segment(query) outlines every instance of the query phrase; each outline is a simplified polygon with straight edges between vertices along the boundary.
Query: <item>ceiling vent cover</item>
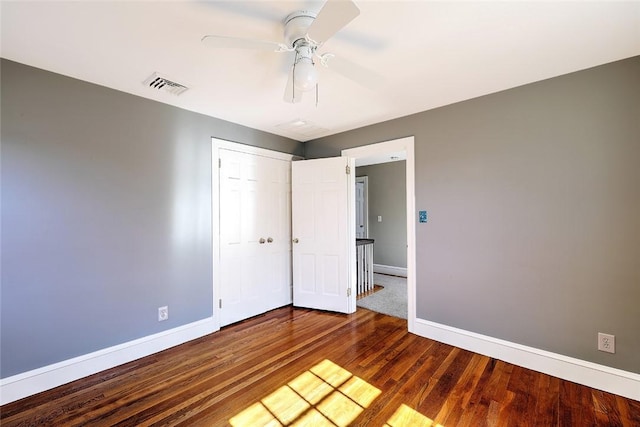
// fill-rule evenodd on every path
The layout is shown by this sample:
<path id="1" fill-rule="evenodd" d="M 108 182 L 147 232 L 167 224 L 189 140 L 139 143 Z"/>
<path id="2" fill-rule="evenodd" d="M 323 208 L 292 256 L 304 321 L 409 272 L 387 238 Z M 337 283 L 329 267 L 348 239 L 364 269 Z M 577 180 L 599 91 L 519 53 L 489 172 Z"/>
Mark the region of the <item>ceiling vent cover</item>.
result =
<path id="1" fill-rule="evenodd" d="M 156 72 L 153 73 L 153 74 L 143 81 L 143 84 L 152 88 L 152 89 L 165 91 L 177 96 L 184 92 L 189 88 L 184 85 L 175 82 L 163 76 Z"/>

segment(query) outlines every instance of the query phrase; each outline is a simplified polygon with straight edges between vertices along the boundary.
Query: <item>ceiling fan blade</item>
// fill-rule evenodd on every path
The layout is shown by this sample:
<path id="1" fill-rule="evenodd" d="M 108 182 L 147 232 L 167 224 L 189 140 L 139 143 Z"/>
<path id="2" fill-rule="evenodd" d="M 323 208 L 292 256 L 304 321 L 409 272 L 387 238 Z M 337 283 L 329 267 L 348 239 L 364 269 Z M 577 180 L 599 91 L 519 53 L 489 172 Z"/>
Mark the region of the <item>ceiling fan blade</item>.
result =
<path id="1" fill-rule="evenodd" d="M 385 80 L 383 77 L 374 71 L 348 60 L 341 58 L 329 53 L 326 53 L 320 56 L 320 61 L 324 66 L 365 87 L 374 90 L 378 89 L 384 84 Z"/>
<path id="2" fill-rule="evenodd" d="M 284 44 L 268 41 L 251 39 L 214 35 L 206 35 L 202 38 L 202 42 L 209 47 L 220 48 L 233 48 L 259 50 L 281 52 L 290 50 Z"/>
<path id="3" fill-rule="evenodd" d="M 345 26 L 360 14 L 360 10 L 352 0 L 327 0 L 308 30 L 307 37 L 318 44 L 322 44 Z"/>
<path id="4" fill-rule="evenodd" d="M 302 91 L 294 88 L 294 81 L 293 76 L 294 72 L 294 68 L 295 67 L 291 66 L 288 76 L 287 84 L 286 84 L 284 96 L 284 101 L 290 103 L 297 103 L 301 102 L 302 98 Z"/>

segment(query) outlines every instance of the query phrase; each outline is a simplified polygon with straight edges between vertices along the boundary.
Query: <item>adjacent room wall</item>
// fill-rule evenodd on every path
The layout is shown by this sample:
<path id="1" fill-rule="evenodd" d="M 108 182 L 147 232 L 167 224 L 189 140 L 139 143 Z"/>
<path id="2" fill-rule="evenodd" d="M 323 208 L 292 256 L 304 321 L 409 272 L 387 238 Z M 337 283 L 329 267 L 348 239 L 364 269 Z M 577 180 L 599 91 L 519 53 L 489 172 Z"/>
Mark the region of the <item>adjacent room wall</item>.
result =
<path id="1" fill-rule="evenodd" d="M 369 237 L 375 239 L 374 250 L 374 263 L 407 269 L 406 209 L 406 161 L 397 161 L 360 167 L 356 168 L 356 176 L 368 176 L 368 200 L 369 212 L 368 217 Z M 383 221 L 378 223 L 378 216 L 382 216 Z"/>
<path id="2" fill-rule="evenodd" d="M 636 57 L 306 143 L 305 150 L 308 158 L 340 155 L 341 149 L 415 135 L 416 209 L 429 211 L 429 223 L 417 225 L 417 317 L 424 319 L 640 374 L 640 262 L 640 57 Z M 616 335 L 616 354 L 601 353 L 596 349 L 598 331 Z"/>
<path id="3" fill-rule="evenodd" d="M 211 136 L 290 153 L 303 154 L 301 143 L 124 93 L 8 61 L 1 60 L 1 205 L 2 209 L 1 372 L 3 378 L 102 349 L 212 316 L 211 179 Z M 169 305 L 169 321 L 157 321 L 157 307 Z"/>

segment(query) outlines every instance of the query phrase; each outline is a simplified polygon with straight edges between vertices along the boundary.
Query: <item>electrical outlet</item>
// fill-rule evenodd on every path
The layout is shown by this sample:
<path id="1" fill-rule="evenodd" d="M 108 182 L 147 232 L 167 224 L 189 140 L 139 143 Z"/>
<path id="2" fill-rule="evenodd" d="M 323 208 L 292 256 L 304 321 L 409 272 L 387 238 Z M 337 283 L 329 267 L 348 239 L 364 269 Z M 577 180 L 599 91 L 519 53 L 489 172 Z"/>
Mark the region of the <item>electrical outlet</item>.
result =
<path id="1" fill-rule="evenodd" d="M 168 306 L 158 307 L 158 321 L 163 321 L 168 320 L 169 317 Z"/>
<path id="2" fill-rule="evenodd" d="M 598 350 L 604 352 L 615 353 L 615 336 L 610 334 L 598 333 Z"/>

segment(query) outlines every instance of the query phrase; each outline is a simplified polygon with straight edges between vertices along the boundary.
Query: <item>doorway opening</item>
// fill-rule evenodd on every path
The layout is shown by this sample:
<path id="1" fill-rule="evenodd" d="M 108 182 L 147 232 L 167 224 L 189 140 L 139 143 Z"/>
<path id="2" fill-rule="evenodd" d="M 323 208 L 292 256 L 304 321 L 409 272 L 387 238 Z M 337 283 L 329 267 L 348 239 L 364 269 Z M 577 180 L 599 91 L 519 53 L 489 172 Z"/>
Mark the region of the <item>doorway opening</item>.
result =
<path id="1" fill-rule="evenodd" d="M 357 252 L 365 242 L 370 242 L 363 248 L 370 253 L 368 259 L 364 260 L 365 271 L 369 273 L 363 283 L 368 286 L 360 292 L 360 277 L 357 273 L 358 283 L 357 306 L 363 308 L 401 318 L 407 319 L 407 286 L 406 282 L 407 270 L 406 211 L 406 191 L 405 172 L 406 166 L 403 152 L 383 159 L 377 159 L 379 163 L 372 164 L 366 159 L 360 159 L 361 166 L 356 167 L 356 223 L 360 211 L 358 201 L 358 180 L 366 177 L 369 184 L 368 198 L 369 214 L 368 240 L 356 239 Z M 359 256 L 356 261 L 362 261 Z"/>
<path id="2" fill-rule="evenodd" d="M 347 156 L 355 159 L 356 166 L 363 166 L 405 160 L 406 204 L 406 251 L 407 257 L 406 261 L 407 267 L 406 271 L 407 303 L 407 319 L 409 332 L 413 332 L 416 317 L 415 312 L 416 303 L 415 266 L 415 187 L 414 136 L 343 150 L 341 156 Z M 355 186 L 352 191 L 356 192 Z M 357 199 L 354 194 L 353 200 Z"/>

